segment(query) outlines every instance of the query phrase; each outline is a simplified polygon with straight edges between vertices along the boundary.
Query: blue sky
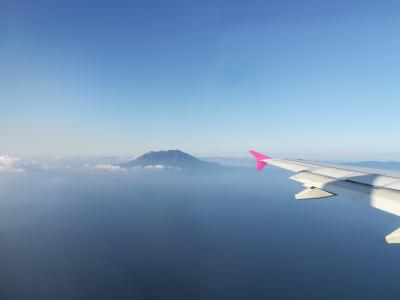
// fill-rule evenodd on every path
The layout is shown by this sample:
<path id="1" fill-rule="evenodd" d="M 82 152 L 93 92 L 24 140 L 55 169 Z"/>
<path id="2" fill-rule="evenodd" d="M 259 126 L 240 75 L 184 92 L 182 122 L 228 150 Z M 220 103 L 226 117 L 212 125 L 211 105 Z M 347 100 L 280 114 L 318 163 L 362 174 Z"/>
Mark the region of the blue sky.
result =
<path id="1" fill-rule="evenodd" d="M 255 1 L 70 1 L 5 1 L 0 3 L 0 153 L 15 155 L 80 155 L 136 155 L 149 150 L 178 148 L 197 155 L 245 156 L 248 148 L 255 148 L 274 156 L 320 159 L 400 159 L 399 127 L 400 93 L 400 1 Z"/>

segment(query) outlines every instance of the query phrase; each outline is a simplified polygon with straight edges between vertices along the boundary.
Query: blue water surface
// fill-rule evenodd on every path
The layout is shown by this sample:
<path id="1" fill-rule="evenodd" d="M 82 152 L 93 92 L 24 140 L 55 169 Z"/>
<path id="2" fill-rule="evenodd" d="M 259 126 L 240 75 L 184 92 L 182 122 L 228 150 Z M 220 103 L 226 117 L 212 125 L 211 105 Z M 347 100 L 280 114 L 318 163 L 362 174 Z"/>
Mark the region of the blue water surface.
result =
<path id="1" fill-rule="evenodd" d="M 340 197 L 335 197 L 317 201 L 298 201 L 292 196 L 301 190 L 301 185 L 288 179 L 290 173 L 272 168 L 261 173 L 249 168 L 232 168 L 221 172 L 204 174 L 174 171 L 140 173 L 130 172 L 55 171 L 51 173 L 0 174 L 0 298 L 5 300 L 32 299 L 208 299 L 212 300 L 235 299 L 397 299 L 400 270 L 400 247 L 386 245 L 381 239 L 400 225 L 400 220 L 396 217 Z"/>

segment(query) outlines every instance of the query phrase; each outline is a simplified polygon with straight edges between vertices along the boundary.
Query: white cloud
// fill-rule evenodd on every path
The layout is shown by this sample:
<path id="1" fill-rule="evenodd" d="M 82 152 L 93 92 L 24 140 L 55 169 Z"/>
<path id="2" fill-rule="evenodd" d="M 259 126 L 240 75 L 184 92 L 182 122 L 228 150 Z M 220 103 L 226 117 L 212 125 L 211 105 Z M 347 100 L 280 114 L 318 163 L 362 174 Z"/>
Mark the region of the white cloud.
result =
<path id="1" fill-rule="evenodd" d="M 163 165 L 159 164 L 157 165 L 148 165 L 143 167 L 143 169 L 153 171 L 160 171 L 165 169 L 167 168 Z"/>
<path id="2" fill-rule="evenodd" d="M 21 161 L 19 158 L 2 155 L 0 155 L 0 172 L 23 172 L 24 170 L 20 167 L 21 163 Z"/>
<path id="3" fill-rule="evenodd" d="M 109 171 L 113 172 L 118 171 L 123 171 L 127 170 L 121 167 L 116 165 L 106 164 L 98 164 L 91 169 L 95 170 L 104 171 Z"/>

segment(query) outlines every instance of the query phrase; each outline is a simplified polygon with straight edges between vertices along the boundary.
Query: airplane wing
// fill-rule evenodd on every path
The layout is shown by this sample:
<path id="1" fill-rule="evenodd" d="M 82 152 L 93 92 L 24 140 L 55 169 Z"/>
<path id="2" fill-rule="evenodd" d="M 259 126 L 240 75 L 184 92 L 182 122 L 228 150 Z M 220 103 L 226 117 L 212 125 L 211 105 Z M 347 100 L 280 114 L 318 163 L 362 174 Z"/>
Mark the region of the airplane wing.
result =
<path id="1" fill-rule="evenodd" d="M 339 195 L 367 204 L 375 208 L 400 216 L 400 175 L 395 173 L 383 170 L 372 170 L 343 165 L 325 164 L 305 161 L 301 160 L 275 159 L 254 151 L 249 151 L 257 160 L 257 169 L 260 171 L 268 164 L 297 173 L 290 178 L 303 184 L 305 189 L 294 197 L 299 200 L 316 199 L 324 198 Z M 387 243 L 396 244 L 400 243 L 400 228 L 385 237 Z"/>

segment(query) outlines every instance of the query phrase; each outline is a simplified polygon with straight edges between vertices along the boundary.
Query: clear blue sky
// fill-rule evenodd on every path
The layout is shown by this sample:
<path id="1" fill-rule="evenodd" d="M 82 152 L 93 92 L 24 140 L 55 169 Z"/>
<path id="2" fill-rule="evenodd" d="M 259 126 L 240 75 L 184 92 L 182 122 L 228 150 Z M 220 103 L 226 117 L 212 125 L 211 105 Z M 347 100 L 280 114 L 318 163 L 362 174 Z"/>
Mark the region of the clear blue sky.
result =
<path id="1" fill-rule="evenodd" d="M 55 0 L 38 1 L 2 0 L 0 6 L 0 153 L 17 155 L 32 154 L 50 155 L 54 154 L 135 155 L 148 150 L 177 148 L 199 155 L 245 155 L 249 146 L 279 157 L 299 157 L 321 159 L 400 159 L 400 141 L 398 137 L 400 125 L 400 1 L 266 1 L 251 0 L 173 1 L 89 1 Z"/>

